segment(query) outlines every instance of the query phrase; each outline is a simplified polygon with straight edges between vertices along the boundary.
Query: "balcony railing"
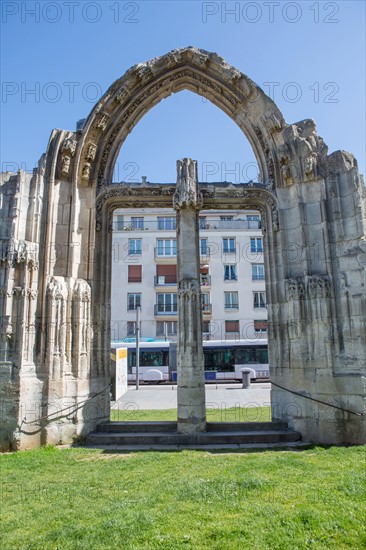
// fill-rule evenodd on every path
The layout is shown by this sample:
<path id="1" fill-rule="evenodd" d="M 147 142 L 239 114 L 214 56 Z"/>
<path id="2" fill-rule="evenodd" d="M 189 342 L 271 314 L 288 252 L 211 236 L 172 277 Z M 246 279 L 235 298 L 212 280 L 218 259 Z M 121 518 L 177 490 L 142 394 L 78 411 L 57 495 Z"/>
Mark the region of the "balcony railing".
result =
<path id="1" fill-rule="evenodd" d="M 199 229 L 201 231 L 241 230 L 248 230 L 261 229 L 261 220 L 239 220 L 209 220 L 205 223 L 201 223 Z M 143 225 L 139 224 L 134 224 L 128 221 L 124 222 L 118 221 L 113 222 L 113 231 L 130 232 L 134 232 L 157 231 L 161 232 L 166 231 L 176 231 L 175 224 L 166 222 L 165 223 L 154 220 L 144 220 Z"/>
<path id="2" fill-rule="evenodd" d="M 252 280 L 255 281 L 264 281 L 265 279 L 265 278 L 264 274 L 260 274 L 254 275 L 253 273 L 252 278 Z"/>
<path id="3" fill-rule="evenodd" d="M 177 304 L 170 304 L 172 305 L 166 304 L 155 304 L 154 309 L 154 315 L 176 315 L 177 313 Z"/>
<path id="4" fill-rule="evenodd" d="M 211 276 L 209 275 L 203 275 L 201 274 L 200 278 L 200 282 L 201 286 L 210 286 L 211 284 Z"/>
<path id="5" fill-rule="evenodd" d="M 236 219 L 234 220 L 207 220 L 205 224 L 200 224 L 200 231 L 221 230 L 240 230 L 261 229 L 261 220 L 244 220 Z"/>
<path id="6" fill-rule="evenodd" d="M 225 309 L 233 309 L 238 310 L 239 308 L 239 304 L 237 303 L 231 304 L 233 303 L 226 303 L 224 306 Z"/>
<path id="7" fill-rule="evenodd" d="M 212 313 L 212 304 L 210 303 L 203 303 L 202 306 L 202 313 L 207 315 Z"/>
<path id="8" fill-rule="evenodd" d="M 163 248 L 155 247 L 154 251 L 155 257 L 156 258 L 176 258 L 177 255 L 176 250 L 171 247 Z"/>
<path id="9" fill-rule="evenodd" d="M 177 279 L 175 275 L 159 275 L 154 277 L 154 285 L 157 286 L 162 286 L 177 285 Z"/>

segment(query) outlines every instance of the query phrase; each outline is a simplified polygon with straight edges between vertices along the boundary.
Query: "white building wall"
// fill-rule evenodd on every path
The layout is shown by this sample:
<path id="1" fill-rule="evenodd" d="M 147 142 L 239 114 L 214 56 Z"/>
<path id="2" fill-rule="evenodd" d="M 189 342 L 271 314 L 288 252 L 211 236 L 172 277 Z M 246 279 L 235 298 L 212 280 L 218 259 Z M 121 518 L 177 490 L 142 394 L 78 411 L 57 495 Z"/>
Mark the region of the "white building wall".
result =
<path id="1" fill-rule="evenodd" d="M 208 256 L 201 256 L 201 266 L 207 266 L 212 284 L 202 286 L 202 291 L 210 293 L 211 313 L 203 315 L 203 321 L 210 321 L 210 338 L 216 340 L 234 339 L 239 340 L 267 338 L 254 332 L 253 320 L 267 320 L 267 308 L 253 308 L 253 292 L 258 291 L 265 291 L 265 280 L 252 280 L 252 264 L 263 264 L 263 254 L 259 252 L 251 252 L 250 237 L 262 237 L 261 230 L 256 222 L 248 222 L 248 217 L 258 215 L 255 211 L 201 211 L 200 216 L 207 219 L 201 221 L 200 238 L 207 239 Z M 156 321 L 177 321 L 177 315 L 167 314 L 157 316 L 154 311 L 158 292 L 172 293 L 177 291 L 176 285 L 155 286 L 154 282 L 159 264 L 176 264 L 176 256 L 160 258 L 156 256 L 157 239 L 175 239 L 175 230 L 158 230 L 157 217 L 175 216 L 174 210 L 160 209 L 114 211 L 114 215 L 111 316 L 112 320 L 112 340 L 123 340 L 128 334 L 127 330 L 128 322 L 134 322 L 136 318 L 136 310 L 128 310 L 128 293 L 141 293 L 141 337 L 164 339 L 156 334 Z M 128 269 L 129 265 L 142 265 L 142 282 L 128 282 Z M 238 292 L 239 309 L 225 308 L 224 292 Z M 142 254 L 129 254 L 129 239 L 142 239 Z M 224 264 L 236 265 L 237 280 L 224 280 Z M 226 334 L 225 321 L 239 321 L 240 334 Z M 226 253 L 223 247 L 223 238 L 235 239 L 235 252 Z M 132 218 L 143 218 L 144 229 L 134 228 Z M 223 221 L 219 217 L 232 216 L 232 220 Z M 170 341 L 176 339 L 168 335 Z"/>

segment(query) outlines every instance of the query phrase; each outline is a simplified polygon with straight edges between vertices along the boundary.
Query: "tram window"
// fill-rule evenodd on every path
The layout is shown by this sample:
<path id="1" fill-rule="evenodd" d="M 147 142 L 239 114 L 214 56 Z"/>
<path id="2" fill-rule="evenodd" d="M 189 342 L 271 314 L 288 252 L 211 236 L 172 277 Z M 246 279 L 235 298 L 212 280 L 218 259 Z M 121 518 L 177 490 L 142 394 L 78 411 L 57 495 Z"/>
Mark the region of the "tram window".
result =
<path id="1" fill-rule="evenodd" d="M 215 370 L 213 353 L 212 350 L 206 349 L 204 349 L 204 360 L 205 370 Z"/>
<path id="2" fill-rule="evenodd" d="M 141 363 L 140 361 L 141 366 L 163 366 L 162 356 L 162 352 L 161 351 L 151 352 L 143 351 L 141 354 Z"/>
<path id="3" fill-rule="evenodd" d="M 258 363 L 267 364 L 268 362 L 268 349 L 263 349 L 257 348 L 256 351 L 256 360 Z"/>
<path id="4" fill-rule="evenodd" d="M 140 353 L 140 366 L 163 366 L 163 355 L 162 351 L 153 351 L 151 352 L 143 350 Z M 128 368 L 135 367 L 136 365 L 136 351 L 129 351 L 128 356 Z"/>
<path id="5" fill-rule="evenodd" d="M 248 348 L 246 349 L 236 349 L 235 359 L 235 363 L 238 364 L 246 364 L 254 361 L 254 357 L 252 348 Z"/>
<path id="6" fill-rule="evenodd" d="M 130 373 L 132 372 L 131 368 L 136 366 L 136 352 L 134 351 L 129 350 L 128 353 L 128 372 Z"/>

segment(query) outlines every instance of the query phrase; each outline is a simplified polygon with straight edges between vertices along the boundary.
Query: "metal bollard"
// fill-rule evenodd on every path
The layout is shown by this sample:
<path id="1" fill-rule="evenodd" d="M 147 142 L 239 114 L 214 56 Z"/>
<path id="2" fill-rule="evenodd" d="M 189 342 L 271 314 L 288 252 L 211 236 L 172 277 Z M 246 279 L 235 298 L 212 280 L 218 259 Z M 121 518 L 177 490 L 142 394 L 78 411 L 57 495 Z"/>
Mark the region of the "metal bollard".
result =
<path id="1" fill-rule="evenodd" d="M 242 388 L 246 389 L 249 388 L 250 388 L 250 377 L 251 371 L 248 369 L 241 369 L 242 377 Z"/>

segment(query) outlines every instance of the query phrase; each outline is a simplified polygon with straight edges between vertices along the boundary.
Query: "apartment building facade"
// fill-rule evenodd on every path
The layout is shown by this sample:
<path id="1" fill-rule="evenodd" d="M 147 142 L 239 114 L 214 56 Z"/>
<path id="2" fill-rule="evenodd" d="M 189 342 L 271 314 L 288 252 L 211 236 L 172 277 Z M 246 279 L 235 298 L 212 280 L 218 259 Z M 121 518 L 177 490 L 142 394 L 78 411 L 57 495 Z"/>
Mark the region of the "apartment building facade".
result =
<path id="1" fill-rule="evenodd" d="M 111 325 L 112 341 L 121 341 L 135 337 L 136 309 L 140 305 L 141 319 L 141 338 L 148 340 L 176 340 L 178 328 L 177 319 L 177 263 L 175 210 L 171 209 L 115 210 L 113 223 Z M 263 255 L 263 242 L 260 215 L 255 211 L 215 211 L 200 211 L 199 223 L 200 271 L 202 298 L 203 329 L 205 340 L 246 342 L 267 339 L 267 317 Z"/>

